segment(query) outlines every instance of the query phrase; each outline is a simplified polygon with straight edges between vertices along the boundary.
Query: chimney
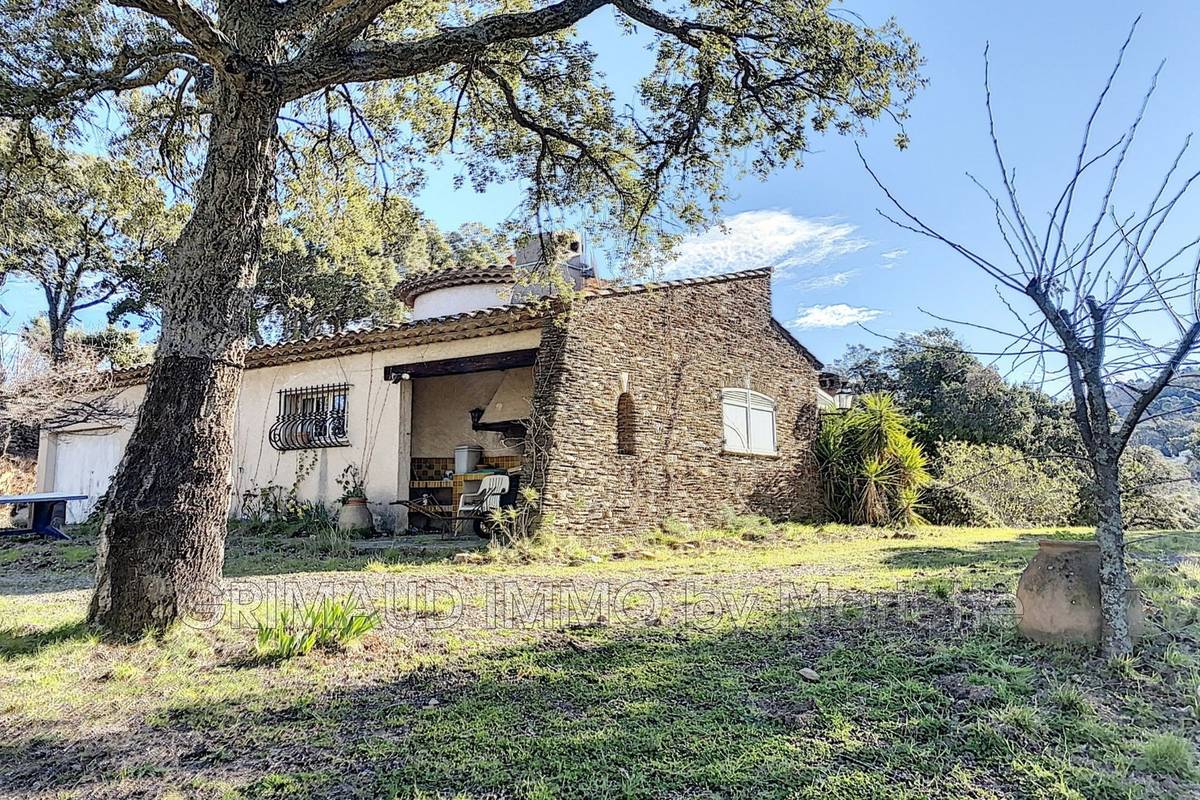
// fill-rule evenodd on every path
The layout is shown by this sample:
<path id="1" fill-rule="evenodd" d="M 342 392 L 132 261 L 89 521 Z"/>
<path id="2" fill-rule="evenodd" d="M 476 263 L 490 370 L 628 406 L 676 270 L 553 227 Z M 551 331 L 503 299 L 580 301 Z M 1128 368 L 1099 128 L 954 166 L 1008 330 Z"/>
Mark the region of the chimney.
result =
<path id="1" fill-rule="evenodd" d="M 578 267 L 583 265 L 583 252 L 581 236 L 575 231 L 569 230 L 545 231 L 540 235 L 536 233 L 519 236 L 514 243 L 515 265 L 519 267 L 530 267 L 546 261 L 546 251 L 551 250 L 556 246 L 561 248 L 560 254 L 566 264 Z"/>

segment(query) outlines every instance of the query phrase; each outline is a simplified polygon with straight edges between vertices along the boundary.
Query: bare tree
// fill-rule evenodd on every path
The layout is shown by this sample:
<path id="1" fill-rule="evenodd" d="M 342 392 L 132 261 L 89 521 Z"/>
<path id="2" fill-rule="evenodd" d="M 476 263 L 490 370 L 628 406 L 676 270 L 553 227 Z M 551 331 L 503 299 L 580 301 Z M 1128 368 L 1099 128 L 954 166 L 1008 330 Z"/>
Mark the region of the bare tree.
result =
<path id="1" fill-rule="evenodd" d="M 8 441 L 17 429 L 61 428 L 82 423 L 114 424 L 127 420 L 132 414 L 116 400 L 118 392 L 112 388 L 112 374 L 100 369 L 101 354 L 92 346 L 68 339 L 56 356 L 44 349 L 29 346 L 25 341 L 6 337 L 0 345 L 0 452 L 7 452 Z"/>
<path id="2" fill-rule="evenodd" d="M 1067 182 L 1041 223 L 1035 223 L 1019 199 L 1015 171 L 1006 164 L 996 131 L 985 50 L 985 91 L 990 136 L 1002 187 L 997 193 L 971 178 L 988 196 L 1004 247 L 1002 256 L 992 258 L 930 226 L 899 200 L 864 159 L 863 164 L 899 214 L 880 213 L 896 225 L 945 244 L 997 282 L 1004 302 L 1004 292 L 1025 297 L 1033 306 L 1023 313 L 1010 306 L 1020 330 L 998 331 L 1012 340 L 1004 352 L 1018 369 L 1030 368 L 1044 380 L 1062 380 L 1073 398 L 1073 420 L 1083 442 L 1096 486 L 1103 626 L 1102 649 L 1108 656 L 1129 653 L 1132 647 L 1125 604 L 1132 586 L 1126 564 L 1119 460 L 1150 403 L 1177 377 L 1182 364 L 1194 353 L 1200 331 L 1200 254 L 1195 237 L 1156 247 L 1165 224 L 1200 173 L 1184 173 L 1179 169 L 1191 143 L 1188 135 L 1143 211 L 1125 214 L 1116 209 L 1113 195 L 1162 68 L 1156 71 L 1131 124 L 1114 143 L 1093 145 L 1093 128 L 1116 79 L 1137 25 L 1135 21 L 1084 127 L 1082 144 L 1074 158 Z M 1124 416 L 1118 416 L 1109 400 L 1115 380 L 1131 377 L 1142 378 L 1132 400 Z M 1160 339 L 1152 335 L 1160 321 L 1174 334 Z M 1089 189 L 1097 193 L 1089 199 L 1090 213 L 1077 211 Z"/>

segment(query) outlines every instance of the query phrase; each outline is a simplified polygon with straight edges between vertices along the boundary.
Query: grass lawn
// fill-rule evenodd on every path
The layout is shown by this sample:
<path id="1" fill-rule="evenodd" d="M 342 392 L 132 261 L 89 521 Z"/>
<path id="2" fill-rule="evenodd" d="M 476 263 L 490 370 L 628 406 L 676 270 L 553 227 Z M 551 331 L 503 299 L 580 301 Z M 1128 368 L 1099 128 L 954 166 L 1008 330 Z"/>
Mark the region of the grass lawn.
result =
<path id="1" fill-rule="evenodd" d="M 1042 537 L 1085 537 L 1085 532 L 922 528 L 910 539 L 854 528 L 748 525 L 732 532 L 673 531 L 595 551 L 567 541 L 460 557 L 323 554 L 306 541 L 231 535 L 222 619 L 130 644 L 105 643 L 83 626 L 92 551 L 90 544 L 0 544 L 0 797 L 322 797 L 1019 798 L 1200 797 L 1200 534 L 1138 535 L 1129 550 L 1150 605 L 1151 633 L 1134 660 L 1108 664 L 1083 650 L 1034 645 L 1014 635 L 1011 598 L 1017 577 Z M 255 620 L 270 619 L 290 598 L 352 595 L 378 608 L 383 624 L 348 649 L 271 662 L 255 657 Z"/>

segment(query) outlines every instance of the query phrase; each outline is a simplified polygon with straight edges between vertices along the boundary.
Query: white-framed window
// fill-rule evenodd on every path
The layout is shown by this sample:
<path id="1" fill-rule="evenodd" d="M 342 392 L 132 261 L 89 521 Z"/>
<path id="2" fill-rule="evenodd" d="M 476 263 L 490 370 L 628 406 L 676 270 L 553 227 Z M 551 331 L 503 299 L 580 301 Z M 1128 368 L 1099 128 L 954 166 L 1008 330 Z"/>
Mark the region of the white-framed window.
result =
<path id="1" fill-rule="evenodd" d="M 732 452 L 771 455 L 776 454 L 775 401 L 770 397 L 747 389 L 737 388 L 726 388 L 721 391 L 724 432 L 724 450 Z"/>

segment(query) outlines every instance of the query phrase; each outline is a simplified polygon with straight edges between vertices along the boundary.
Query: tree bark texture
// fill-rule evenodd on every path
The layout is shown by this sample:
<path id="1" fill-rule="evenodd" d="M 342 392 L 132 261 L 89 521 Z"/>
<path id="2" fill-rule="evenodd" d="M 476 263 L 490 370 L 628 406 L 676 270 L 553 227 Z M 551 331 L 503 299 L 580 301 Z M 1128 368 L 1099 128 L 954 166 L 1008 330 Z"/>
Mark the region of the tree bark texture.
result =
<path id="1" fill-rule="evenodd" d="M 1094 467 L 1096 479 L 1097 524 L 1096 535 L 1100 553 L 1100 575 L 1101 611 L 1103 623 L 1101 649 L 1106 656 L 1120 656 L 1132 653 L 1132 642 L 1129 626 L 1127 608 L 1128 593 L 1133 590 L 1125 559 L 1124 527 L 1119 474 L 1119 457 L 1111 452 L 1100 452 Z"/>
<path id="2" fill-rule="evenodd" d="M 89 621 L 121 636 L 136 636 L 148 630 L 160 630 L 207 602 L 221 571 L 230 498 L 233 425 L 246 348 L 247 311 L 259 260 L 263 222 L 273 181 L 280 101 L 269 85 L 216 87 L 205 167 L 196 189 L 194 213 L 170 254 L 161 338 L 137 421 L 109 493 L 100 530 L 96 586 L 89 609 Z"/>

